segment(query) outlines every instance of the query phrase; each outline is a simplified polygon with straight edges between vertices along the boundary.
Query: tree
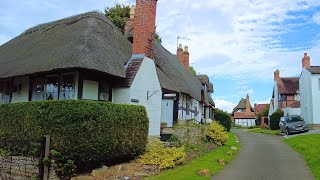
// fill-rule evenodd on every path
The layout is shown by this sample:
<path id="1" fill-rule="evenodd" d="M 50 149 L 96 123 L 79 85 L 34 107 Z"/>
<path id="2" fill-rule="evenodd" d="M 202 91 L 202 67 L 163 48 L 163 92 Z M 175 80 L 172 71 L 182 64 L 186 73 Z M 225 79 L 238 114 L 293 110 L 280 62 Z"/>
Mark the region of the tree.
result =
<path id="1" fill-rule="evenodd" d="M 281 110 L 279 109 L 273 113 L 270 117 L 270 128 L 271 130 L 275 130 L 280 129 L 279 124 L 281 116 L 282 118 L 284 114 L 285 113 Z"/>
<path id="2" fill-rule="evenodd" d="M 118 3 L 113 7 L 107 7 L 105 10 L 105 16 L 110 19 L 113 24 L 119 28 L 123 33 L 126 23 L 127 19 L 130 18 L 130 6 L 128 5 L 121 5 Z"/>
<path id="3" fill-rule="evenodd" d="M 197 74 L 195 70 L 192 66 L 189 66 L 189 71 L 191 71 L 195 76 Z"/>
<path id="4" fill-rule="evenodd" d="M 230 114 L 221 110 L 217 109 L 215 111 L 215 120 L 219 121 L 220 124 L 225 127 L 227 131 L 230 131 L 232 122 Z"/>
<path id="5" fill-rule="evenodd" d="M 266 108 L 266 109 L 259 113 L 257 115 L 256 125 L 260 126 L 261 124 L 261 118 L 263 117 L 267 117 L 269 114 L 269 109 L 270 105 L 269 104 Z"/>
<path id="6" fill-rule="evenodd" d="M 128 5 L 121 5 L 118 3 L 113 7 L 107 7 L 105 10 L 105 16 L 117 27 L 124 33 L 124 29 L 126 24 L 127 19 L 130 18 L 130 6 Z M 155 34 L 155 39 L 160 43 L 162 43 L 162 40 L 157 31 Z"/>

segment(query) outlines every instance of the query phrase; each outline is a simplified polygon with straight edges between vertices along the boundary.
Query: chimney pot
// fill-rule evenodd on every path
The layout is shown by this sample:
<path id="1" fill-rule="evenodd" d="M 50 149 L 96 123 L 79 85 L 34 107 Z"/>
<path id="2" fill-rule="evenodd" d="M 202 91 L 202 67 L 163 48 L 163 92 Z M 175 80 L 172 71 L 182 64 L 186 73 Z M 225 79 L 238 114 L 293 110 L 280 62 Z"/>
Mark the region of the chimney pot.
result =
<path id="1" fill-rule="evenodd" d="M 188 52 L 188 46 L 185 46 L 184 48 L 184 52 Z"/>
<path id="2" fill-rule="evenodd" d="M 130 8 L 130 18 L 132 18 L 133 20 L 135 13 L 135 7 L 133 4 Z"/>

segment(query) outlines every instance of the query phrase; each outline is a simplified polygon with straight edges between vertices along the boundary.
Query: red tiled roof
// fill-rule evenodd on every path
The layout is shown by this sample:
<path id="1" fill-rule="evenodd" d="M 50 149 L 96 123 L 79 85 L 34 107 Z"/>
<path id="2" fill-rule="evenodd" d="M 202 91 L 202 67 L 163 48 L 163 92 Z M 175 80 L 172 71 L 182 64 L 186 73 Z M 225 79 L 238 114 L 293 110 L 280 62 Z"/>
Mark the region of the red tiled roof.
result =
<path id="1" fill-rule="evenodd" d="M 234 112 L 234 119 L 255 119 L 256 117 L 255 113 L 253 112 L 248 113 L 244 112 Z"/>
<path id="2" fill-rule="evenodd" d="M 269 105 L 270 104 L 254 104 L 254 108 L 257 114 L 258 113 L 259 113 L 267 109 Z"/>
<path id="3" fill-rule="evenodd" d="M 299 89 L 299 78 L 291 77 L 289 78 L 280 78 L 280 82 L 279 80 L 277 83 L 279 89 L 279 93 L 282 94 L 296 94 Z"/>
<path id="4" fill-rule="evenodd" d="M 294 102 L 287 107 L 296 108 L 300 108 L 301 107 L 300 102 L 301 101 L 296 101 Z"/>

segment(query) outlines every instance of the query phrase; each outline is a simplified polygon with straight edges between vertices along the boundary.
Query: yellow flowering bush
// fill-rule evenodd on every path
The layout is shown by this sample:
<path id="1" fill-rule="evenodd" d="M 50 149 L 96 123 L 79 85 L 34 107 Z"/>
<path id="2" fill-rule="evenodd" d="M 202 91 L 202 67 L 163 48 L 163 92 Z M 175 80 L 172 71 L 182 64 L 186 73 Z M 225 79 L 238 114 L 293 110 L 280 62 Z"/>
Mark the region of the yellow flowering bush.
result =
<path id="1" fill-rule="evenodd" d="M 209 141 L 214 143 L 220 146 L 222 146 L 228 139 L 228 135 L 224 127 L 218 123 L 214 121 L 209 125 L 207 133 L 207 137 Z"/>
<path id="2" fill-rule="evenodd" d="M 161 141 L 157 139 L 158 140 L 152 140 L 148 145 L 145 153 L 137 159 L 137 162 L 147 165 L 157 165 L 161 169 L 173 168 L 177 165 L 181 164 L 185 161 L 186 157 L 186 154 L 183 147 L 179 148 L 174 148 L 165 147 Z"/>

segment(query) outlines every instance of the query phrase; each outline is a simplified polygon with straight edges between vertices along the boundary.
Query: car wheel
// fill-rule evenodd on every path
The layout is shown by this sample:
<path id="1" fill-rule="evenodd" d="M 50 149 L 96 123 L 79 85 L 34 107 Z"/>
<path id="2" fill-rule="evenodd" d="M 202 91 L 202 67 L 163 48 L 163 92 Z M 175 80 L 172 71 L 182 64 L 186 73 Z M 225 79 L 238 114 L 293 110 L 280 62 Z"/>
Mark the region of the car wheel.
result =
<path id="1" fill-rule="evenodd" d="M 288 128 L 286 128 L 285 131 L 286 134 L 289 135 L 291 134 Z"/>

